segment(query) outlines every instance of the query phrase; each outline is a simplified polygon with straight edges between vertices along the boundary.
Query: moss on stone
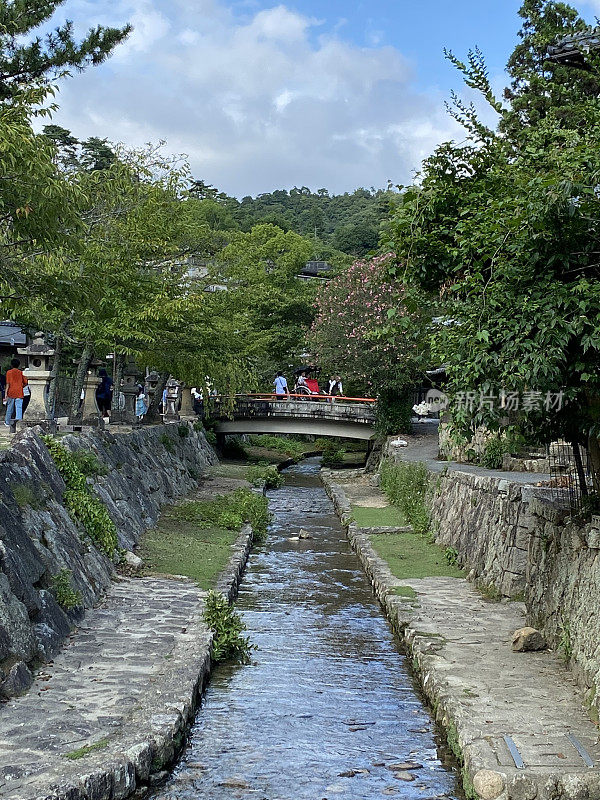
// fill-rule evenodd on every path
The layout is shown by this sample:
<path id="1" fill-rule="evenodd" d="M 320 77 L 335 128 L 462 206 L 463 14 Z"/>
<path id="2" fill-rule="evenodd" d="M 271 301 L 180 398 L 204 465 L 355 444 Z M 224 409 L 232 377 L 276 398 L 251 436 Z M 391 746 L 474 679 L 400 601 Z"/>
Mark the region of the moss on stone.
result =
<path id="1" fill-rule="evenodd" d="M 409 586 L 395 586 L 391 591 L 391 593 L 402 597 L 411 598 L 415 598 L 417 594 L 413 588 Z"/>
<path id="2" fill-rule="evenodd" d="M 108 746 L 108 738 L 105 737 L 92 744 L 86 745 L 63 755 L 64 757 L 70 760 L 77 760 L 86 756 L 95 751 L 103 749 Z"/>

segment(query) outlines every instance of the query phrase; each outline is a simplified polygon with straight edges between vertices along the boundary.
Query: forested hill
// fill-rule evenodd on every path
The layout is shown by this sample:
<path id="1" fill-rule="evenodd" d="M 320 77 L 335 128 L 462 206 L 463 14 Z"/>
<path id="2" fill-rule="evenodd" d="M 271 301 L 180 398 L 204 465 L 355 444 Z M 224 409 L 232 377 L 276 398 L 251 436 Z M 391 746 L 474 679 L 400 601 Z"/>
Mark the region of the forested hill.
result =
<path id="1" fill-rule="evenodd" d="M 380 223 L 388 216 L 391 199 L 396 195 L 393 191 L 360 188 L 351 193 L 331 196 L 326 188 L 313 192 L 306 187 L 264 193 L 254 197 L 246 196 L 241 201 L 223 194 L 199 180 L 196 184 L 198 196 L 208 199 L 212 199 L 227 209 L 234 224 L 247 232 L 255 224 L 268 222 L 317 240 L 325 246 L 323 257 L 332 248 L 352 256 L 362 256 L 378 247 Z"/>

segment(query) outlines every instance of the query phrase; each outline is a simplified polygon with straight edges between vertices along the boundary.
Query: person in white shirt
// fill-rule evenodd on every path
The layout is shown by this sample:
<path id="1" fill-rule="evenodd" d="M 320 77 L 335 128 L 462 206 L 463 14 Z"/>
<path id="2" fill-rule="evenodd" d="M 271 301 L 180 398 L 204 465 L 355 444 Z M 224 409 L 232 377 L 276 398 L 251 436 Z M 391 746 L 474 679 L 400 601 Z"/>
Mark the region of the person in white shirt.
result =
<path id="1" fill-rule="evenodd" d="M 274 393 L 277 395 L 278 399 L 283 397 L 289 395 L 289 391 L 287 382 L 282 372 L 278 372 L 273 383 L 275 391 Z"/>

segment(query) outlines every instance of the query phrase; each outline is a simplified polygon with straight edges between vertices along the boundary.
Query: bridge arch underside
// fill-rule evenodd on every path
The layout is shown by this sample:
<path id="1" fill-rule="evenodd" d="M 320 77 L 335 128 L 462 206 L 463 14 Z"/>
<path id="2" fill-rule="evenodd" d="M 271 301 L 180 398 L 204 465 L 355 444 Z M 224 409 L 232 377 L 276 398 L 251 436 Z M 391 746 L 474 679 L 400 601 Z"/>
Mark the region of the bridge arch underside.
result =
<path id="1" fill-rule="evenodd" d="M 222 435 L 261 434 L 306 434 L 318 437 L 338 437 L 368 441 L 374 438 L 375 434 L 374 427 L 363 422 L 340 421 L 320 419 L 287 419 L 272 417 L 220 421 L 215 427 L 215 432 Z"/>

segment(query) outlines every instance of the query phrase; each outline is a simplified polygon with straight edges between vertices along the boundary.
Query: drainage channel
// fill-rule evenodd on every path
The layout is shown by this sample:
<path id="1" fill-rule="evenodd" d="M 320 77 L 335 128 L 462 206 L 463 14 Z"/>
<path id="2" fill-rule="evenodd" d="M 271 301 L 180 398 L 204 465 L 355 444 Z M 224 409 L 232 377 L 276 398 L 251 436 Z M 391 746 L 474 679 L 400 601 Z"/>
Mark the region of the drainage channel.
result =
<path id="1" fill-rule="evenodd" d="M 152 796 L 157 800 L 251 800 L 329 800 L 346 797 L 355 800 L 393 796 L 426 800 L 461 797 L 454 771 L 442 763 L 435 726 L 414 687 L 407 666 L 318 477 L 319 460 L 311 458 L 286 470 L 286 486 L 268 494 L 273 519 L 267 543 L 252 553 L 236 606 L 243 615 L 252 642 L 258 646 L 250 666 L 221 666 L 216 669 L 191 732 L 188 746 L 169 780 Z M 302 528 L 313 538 L 297 538 Z"/>

